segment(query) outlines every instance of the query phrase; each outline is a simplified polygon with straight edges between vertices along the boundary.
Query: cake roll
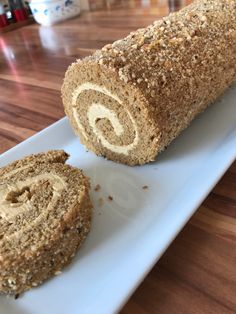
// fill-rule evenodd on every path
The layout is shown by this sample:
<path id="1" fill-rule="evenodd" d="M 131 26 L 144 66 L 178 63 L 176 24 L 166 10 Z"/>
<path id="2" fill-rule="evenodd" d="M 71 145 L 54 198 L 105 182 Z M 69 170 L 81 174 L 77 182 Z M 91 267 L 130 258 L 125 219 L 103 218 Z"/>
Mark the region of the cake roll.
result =
<path id="1" fill-rule="evenodd" d="M 164 150 L 190 123 L 197 115 L 203 111 L 221 95 L 236 79 L 236 0 L 198 0 L 179 11 L 161 19 L 149 26 L 131 33 L 125 38 L 108 45 L 89 56 L 72 64 L 67 70 L 62 88 L 62 98 L 66 114 L 75 132 L 86 147 L 96 153 L 114 161 L 130 165 L 140 165 L 155 160 L 157 154 Z"/>
<path id="2" fill-rule="evenodd" d="M 51 276 L 59 274 L 64 266 L 68 264 L 86 237 L 90 229 L 91 221 L 91 210 L 92 206 L 89 197 L 89 181 L 80 170 L 64 163 L 69 156 L 63 151 L 51 151 L 26 157 L 0 169 L 0 293 L 12 294 L 16 295 L 38 285 Z"/>

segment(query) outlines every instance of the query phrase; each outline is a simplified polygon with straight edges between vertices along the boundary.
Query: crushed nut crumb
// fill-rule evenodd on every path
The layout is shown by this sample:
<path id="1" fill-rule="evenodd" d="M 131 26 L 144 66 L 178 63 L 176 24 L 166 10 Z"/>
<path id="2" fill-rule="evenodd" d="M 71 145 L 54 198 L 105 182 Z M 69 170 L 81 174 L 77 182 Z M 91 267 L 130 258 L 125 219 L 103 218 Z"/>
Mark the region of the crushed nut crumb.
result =
<path id="1" fill-rule="evenodd" d="M 95 192 L 96 190 L 96 192 L 100 190 L 101 188 L 102 187 L 98 184 L 97 184 L 94 189 Z"/>

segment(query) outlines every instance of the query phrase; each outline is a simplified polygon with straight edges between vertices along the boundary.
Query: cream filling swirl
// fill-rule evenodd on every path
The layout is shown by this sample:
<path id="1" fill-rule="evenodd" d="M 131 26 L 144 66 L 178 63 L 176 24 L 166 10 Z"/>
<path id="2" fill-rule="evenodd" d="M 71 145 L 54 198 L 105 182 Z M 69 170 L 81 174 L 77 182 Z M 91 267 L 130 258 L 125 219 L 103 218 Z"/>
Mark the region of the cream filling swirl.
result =
<path id="1" fill-rule="evenodd" d="M 92 103 L 87 112 L 87 116 L 89 124 L 97 138 L 101 141 L 102 145 L 113 152 L 128 155 L 130 151 L 134 149 L 137 145 L 139 140 L 138 132 L 136 123 L 129 111 L 124 107 L 122 102 L 120 98 L 115 94 L 109 91 L 109 90 L 102 86 L 88 82 L 86 82 L 77 87 L 74 91 L 72 97 L 72 108 L 73 116 L 76 122 L 78 127 L 87 141 L 88 137 L 86 132 L 80 120 L 76 107 L 77 100 L 79 96 L 83 91 L 90 90 L 100 92 L 112 98 L 119 103 L 123 107 L 130 119 L 132 123 L 135 133 L 134 141 L 130 144 L 121 146 L 122 145 L 116 145 L 109 143 L 102 133 L 98 128 L 96 124 L 97 119 L 105 118 L 109 120 L 117 136 L 121 136 L 124 132 L 124 129 L 119 120 L 117 116 L 116 112 L 106 107 L 100 103 Z"/>
<path id="2" fill-rule="evenodd" d="M 11 193 L 17 193 L 17 191 L 21 191 L 24 187 L 29 187 L 32 185 L 36 185 L 43 181 L 48 181 L 52 184 L 53 188 L 53 194 L 52 199 L 50 203 L 46 209 L 43 209 L 41 215 L 33 222 L 36 223 L 44 213 L 46 214 L 54 205 L 56 200 L 60 197 L 62 191 L 66 186 L 64 180 L 57 175 L 47 173 L 49 174 L 42 174 L 20 181 L 13 182 L 6 184 L 0 184 L 0 217 L 5 220 L 12 220 L 16 216 L 23 211 L 31 210 L 31 206 L 30 201 L 13 203 L 7 200 L 7 196 Z M 13 169 L 13 173 L 15 172 Z M 26 167 L 21 167 L 24 168 Z"/>

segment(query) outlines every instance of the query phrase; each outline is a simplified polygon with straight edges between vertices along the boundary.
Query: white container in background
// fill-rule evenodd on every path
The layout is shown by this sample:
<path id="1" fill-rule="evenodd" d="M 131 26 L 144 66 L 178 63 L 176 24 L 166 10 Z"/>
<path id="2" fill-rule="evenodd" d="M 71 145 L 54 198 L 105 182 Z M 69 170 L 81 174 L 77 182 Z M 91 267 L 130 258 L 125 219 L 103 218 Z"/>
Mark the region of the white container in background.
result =
<path id="1" fill-rule="evenodd" d="M 80 1 L 78 0 L 32 0 L 29 5 L 30 5 L 31 10 L 36 21 L 37 22 L 45 26 L 49 26 L 75 16 L 79 14 L 80 12 Z"/>
<path id="2" fill-rule="evenodd" d="M 6 14 L 5 13 L 5 12 L 3 4 L 0 2 L 0 15 Z"/>

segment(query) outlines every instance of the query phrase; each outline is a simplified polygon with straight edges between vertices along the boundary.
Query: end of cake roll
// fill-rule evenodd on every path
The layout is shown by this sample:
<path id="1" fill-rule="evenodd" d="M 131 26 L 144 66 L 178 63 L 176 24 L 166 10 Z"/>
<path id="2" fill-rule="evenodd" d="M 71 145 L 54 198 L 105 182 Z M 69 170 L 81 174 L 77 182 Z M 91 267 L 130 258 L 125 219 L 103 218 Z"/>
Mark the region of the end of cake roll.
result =
<path id="1" fill-rule="evenodd" d="M 83 60 L 79 60 L 71 65 L 67 70 L 62 90 L 62 95 L 65 112 L 76 134 L 80 137 L 81 143 L 98 155 L 103 156 L 114 161 L 130 165 L 143 164 L 154 160 L 160 148 L 159 142 L 160 134 L 150 113 L 147 109 L 146 100 L 139 90 L 133 85 L 121 80 L 117 72 L 89 58 Z"/>

